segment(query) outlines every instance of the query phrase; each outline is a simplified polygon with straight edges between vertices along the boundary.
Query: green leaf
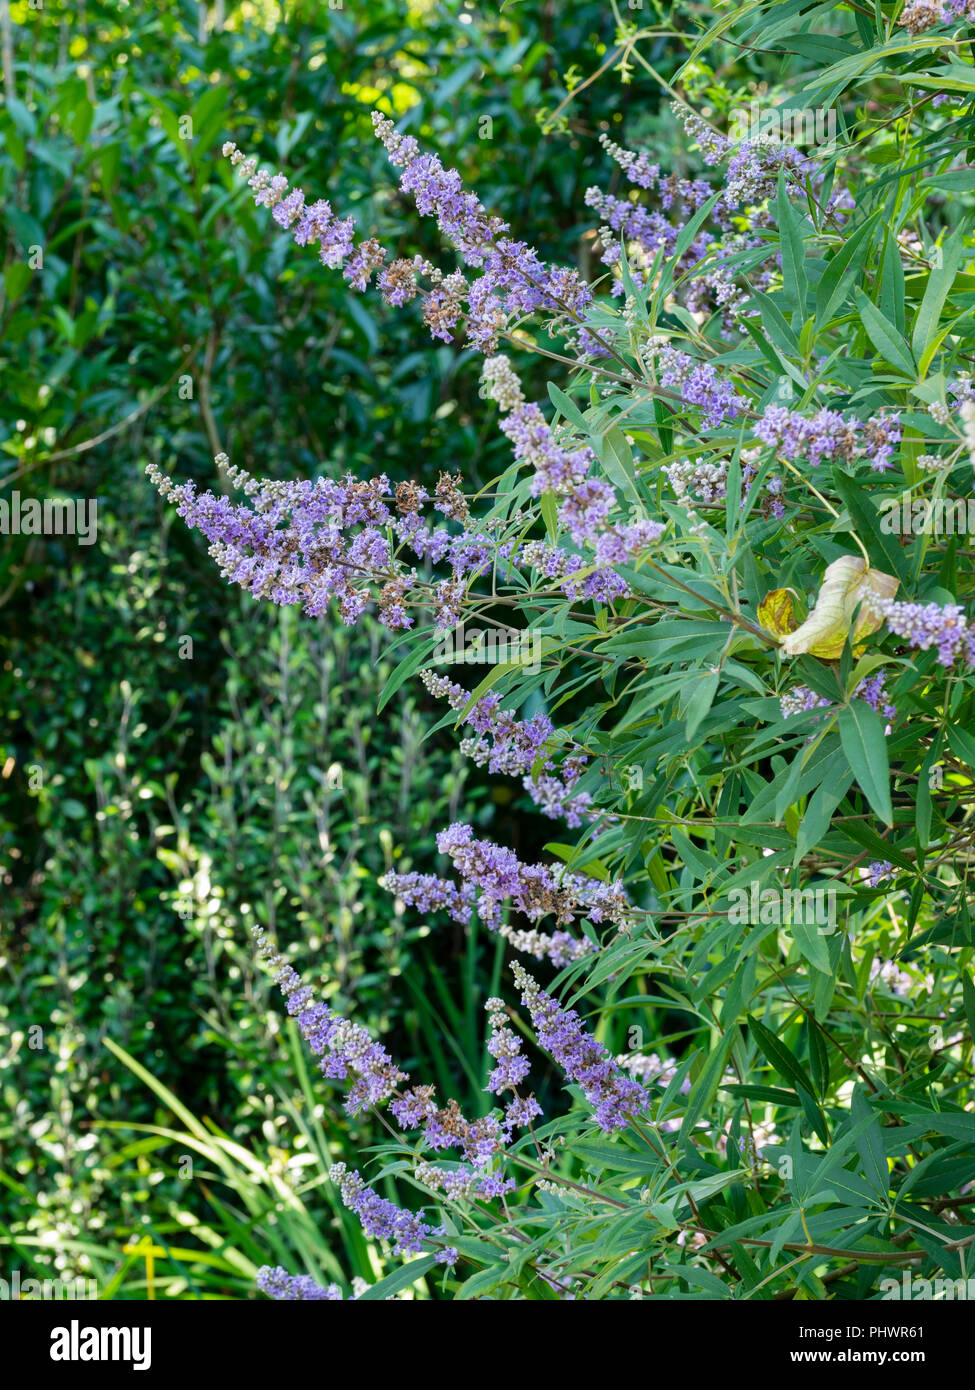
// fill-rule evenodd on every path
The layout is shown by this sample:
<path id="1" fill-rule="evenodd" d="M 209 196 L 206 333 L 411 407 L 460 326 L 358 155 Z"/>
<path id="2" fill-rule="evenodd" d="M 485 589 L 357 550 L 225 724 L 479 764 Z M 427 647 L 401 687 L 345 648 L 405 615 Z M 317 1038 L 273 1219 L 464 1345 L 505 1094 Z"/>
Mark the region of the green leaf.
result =
<path id="1" fill-rule="evenodd" d="M 798 1092 L 764 1085 L 730 1084 L 719 1087 L 722 1091 L 736 1097 L 768 1102 L 778 1105 L 793 1108 L 800 1106 L 800 1098 Z"/>
<path id="2" fill-rule="evenodd" d="M 934 750 L 930 750 L 921 766 L 917 783 L 915 827 L 917 843 L 922 854 L 929 847 L 933 807 L 929 778 L 930 770 L 938 760 Z"/>
<path id="3" fill-rule="evenodd" d="M 432 641 L 428 641 L 409 653 L 394 669 L 382 690 L 377 705 L 377 713 L 382 711 L 384 707 L 410 676 L 420 669 L 431 654 L 435 645 Z"/>
<path id="4" fill-rule="evenodd" d="M 905 332 L 905 280 L 901 256 L 901 248 L 892 230 L 886 237 L 882 264 L 879 306 L 881 311 L 902 336 Z"/>
<path id="5" fill-rule="evenodd" d="M 819 845 L 828 830 L 833 813 L 845 796 L 853 779 L 852 774 L 848 776 L 832 777 L 822 783 L 813 794 L 801 819 L 796 841 L 794 864 L 798 864 L 813 847 Z"/>
<path id="6" fill-rule="evenodd" d="M 554 382 L 548 381 L 548 391 L 551 401 L 569 423 L 587 432 L 589 428 L 582 412 L 577 404 L 562 390 Z"/>
<path id="7" fill-rule="evenodd" d="M 698 1120 L 710 1104 L 718 1088 L 732 1044 L 738 1035 L 734 1027 L 725 1033 L 717 1047 L 711 1052 L 706 1063 L 697 1079 L 692 1085 L 678 1140 L 682 1146 L 689 1144 Z"/>
<path id="8" fill-rule="evenodd" d="M 962 973 L 961 977 L 963 993 L 964 1008 L 971 1035 L 975 1039 L 975 984 L 967 973 Z"/>
<path id="9" fill-rule="evenodd" d="M 909 555 L 898 543 L 897 537 L 880 529 L 878 511 L 867 499 L 862 486 L 838 467 L 832 469 L 833 481 L 849 513 L 857 536 L 862 540 L 875 563 L 897 577 L 904 584 L 909 582 L 910 570 Z M 884 563 L 879 562 L 882 555 Z"/>
<path id="10" fill-rule="evenodd" d="M 767 295 L 757 290 L 753 290 L 748 307 L 753 303 L 759 307 L 761 315 L 761 326 L 772 341 L 786 353 L 800 354 L 800 348 L 798 339 L 774 301 Z"/>
<path id="11" fill-rule="evenodd" d="M 813 1078 L 820 1096 L 825 1096 L 828 1088 L 830 1067 L 828 1051 L 823 1033 L 817 1023 L 811 1019 L 807 1019 L 807 1033 L 809 1044 L 809 1059 Z"/>
<path id="12" fill-rule="evenodd" d="M 594 440 L 601 461 L 612 484 L 628 496 L 631 502 L 640 502 L 640 496 L 636 483 L 636 475 L 632 450 L 619 426 L 614 426 L 600 436 L 596 436 Z"/>
<path id="13" fill-rule="evenodd" d="M 432 1255 L 425 1255 L 410 1262 L 365 1290 L 356 1301 L 373 1301 L 382 1300 L 411 1286 L 421 1277 L 434 1267 L 436 1258 Z"/>
<path id="14" fill-rule="evenodd" d="M 941 264 L 931 271 L 923 298 L 916 317 L 912 337 L 912 346 L 915 358 L 920 358 L 937 330 L 942 308 L 950 290 L 962 258 L 964 246 L 964 227 L 959 227 L 947 240 L 941 249 Z"/>
<path id="15" fill-rule="evenodd" d="M 959 725 L 953 723 L 947 730 L 949 744 L 956 755 L 967 766 L 975 771 L 975 737 Z"/>
<path id="16" fill-rule="evenodd" d="M 784 297 L 791 308 L 800 316 L 804 309 L 807 285 L 804 261 L 805 256 L 802 235 L 802 220 L 789 197 L 784 172 L 779 171 L 776 206 L 781 245 L 783 284 Z"/>
<path id="17" fill-rule="evenodd" d="M 815 1088 L 812 1081 L 793 1054 L 780 1040 L 753 1017 L 748 1015 L 747 1020 L 749 1029 L 765 1058 L 785 1080 L 791 1081 L 799 1092 L 804 1091 L 811 1098 L 815 1099 Z"/>
<path id="18" fill-rule="evenodd" d="M 650 1152 L 642 1155 L 622 1144 L 592 1141 L 575 1141 L 573 1145 L 573 1153 L 577 1155 L 586 1163 L 602 1169 L 647 1177 L 659 1168 L 659 1160 Z"/>
<path id="19" fill-rule="evenodd" d="M 970 168 L 955 170 L 951 170 L 929 176 L 921 181 L 921 187 L 953 192 L 968 192 L 975 191 L 975 169 Z"/>
<path id="20" fill-rule="evenodd" d="M 854 776 L 876 814 L 889 826 L 894 825 L 889 780 L 889 763 L 884 727 L 879 715 L 863 700 L 855 700 L 839 710 L 839 729 L 842 747 Z"/>
<path id="21" fill-rule="evenodd" d="M 32 273 L 28 265 L 22 262 L 12 262 L 6 269 L 4 277 L 6 296 L 12 303 L 21 296 L 30 281 Z"/>
<path id="22" fill-rule="evenodd" d="M 550 492 L 544 492 L 540 499 L 540 511 L 545 525 L 548 538 L 551 544 L 555 544 L 558 534 L 558 513 L 557 504 L 554 494 Z"/>
<path id="23" fill-rule="evenodd" d="M 829 261 L 816 289 L 816 319 L 817 329 L 826 326 L 834 314 L 844 303 L 855 278 L 863 266 L 870 244 L 870 237 L 883 210 L 878 209 L 839 249 Z"/>
<path id="24" fill-rule="evenodd" d="M 692 741 L 701 723 L 708 713 L 710 709 L 720 682 L 721 676 L 719 671 L 707 671 L 690 677 L 691 691 L 685 707 L 685 731 L 688 742 Z"/>
<path id="25" fill-rule="evenodd" d="M 907 344 L 892 324 L 857 286 L 853 292 L 857 308 L 869 338 L 882 357 L 911 379 L 917 379 L 918 370 Z"/>
<path id="26" fill-rule="evenodd" d="M 827 941 L 824 932 L 817 923 L 808 921 L 806 913 L 800 913 L 797 920 L 791 923 L 787 928 L 792 934 L 804 959 L 816 969 L 824 973 L 830 972 L 832 965 Z"/>
<path id="27" fill-rule="evenodd" d="M 705 202 L 681 229 L 673 250 L 661 267 L 659 275 L 650 279 L 650 284 L 654 285 L 653 298 L 655 306 L 662 305 L 670 289 L 677 264 L 690 245 L 698 231 L 712 211 L 721 194 L 720 189 Z"/>
<path id="28" fill-rule="evenodd" d="M 865 1176 L 870 1184 L 886 1199 L 889 1192 L 890 1181 L 882 1131 L 878 1117 L 869 1104 L 862 1087 L 858 1085 L 854 1088 L 851 1100 L 851 1118 L 858 1129 L 857 1146 Z"/>

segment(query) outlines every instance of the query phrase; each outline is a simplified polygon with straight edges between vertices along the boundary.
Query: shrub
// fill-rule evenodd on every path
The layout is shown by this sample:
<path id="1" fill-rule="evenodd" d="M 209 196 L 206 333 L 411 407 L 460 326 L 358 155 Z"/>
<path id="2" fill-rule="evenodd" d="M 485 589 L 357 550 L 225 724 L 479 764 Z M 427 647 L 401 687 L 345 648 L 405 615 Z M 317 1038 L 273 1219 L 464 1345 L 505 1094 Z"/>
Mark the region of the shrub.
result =
<path id="1" fill-rule="evenodd" d="M 444 469 L 436 484 L 379 475 L 281 482 L 217 457 L 237 501 L 149 469 L 151 480 L 207 542 L 223 577 L 260 599 L 352 627 L 371 606 L 406 651 L 385 684 L 380 707 L 420 678 L 473 763 L 524 792 L 553 840 L 509 847 L 459 815 L 438 832 L 442 874 L 396 865 L 382 879 L 396 910 L 495 933 L 515 957 L 487 999 L 481 1038 L 453 1037 L 495 1108 L 460 1103 L 375 1031 L 315 993 L 263 928 L 254 936 L 312 1053 L 352 1119 L 374 1110 L 387 1116 L 390 1142 L 332 1164 L 334 1192 L 371 1241 L 410 1261 L 368 1292 L 379 1298 L 433 1272 L 446 1295 L 464 1298 L 880 1298 L 902 1275 L 965 1277 L 975 1124 L 970 1093 L 975 1006 L 967 884 L 974 626 L 970 626 L 971 556 L 946 529 L 944 501 L 975 465 L 967 270 L 972 254 L 963 194 L 973 67 L 948 11 L 838 12 L 826 35 L 793 34 L 795 17 L 758 4 L 735 18 L 734 43 L 789 41 L 801 110 L 840 107 L 835 146 L 812 151 L 722 131 L 680 99 L 675 112 L 700 161 L 687 177 L 669 177 L 644 153 L 605 139 L 627 193 L 590 192 L 608 274 L 602 284 L 545 259 L 383 112 L 373 122 L 404 190 L 458 254 L 459 267 L 428 255 L 395 258 L 330 203 L 314 200 L 228 143 L 224 150 L 275 222 L 360 294 L 374 281 L 389 306 L 417 300 L 432 336 L 483 353 L 482 398 L 512 446 L 513 460 L 484 486 Z M 343 1289 L 295 1263 L 262 1268 L 256 1283 L 275 1299 L 341 1298 Z M 571 370 L 538 401 L 515 354 L 532 351 Z M 438 669 L 458 647 L 491 665 L 475 684 Z M 685 70 L 692 88 L 731 20 L 696 42 Z M 717 91 L 711 116 L 731 114 L 729 93 Z"/>
<path id="2" fill-rule="evenodd" d="M 13 53 L 0 120 L 4 271 L 0 286 L 0 360 L 8 409 L 0 413 L 0 507 L 80 495 L 98 502 L 98 544 L 75 547 L 70 536 L 0 536 L 0 724 L 0 1013 L 4 1116 L 0 1129 L 0 1241 L 17 1238 L 43 1268 L 88 1258 L 78 1245 L 103 1240 L 121 1266 L 133 1223 L 210 1214 L 202 1188 L 139 1162 L 119 1162 L 101 1125 L 153 1121 L 156 1100 L 105 1048 L 128 1048 L 180 1102 L 253 1149 L 279 1130 L 295 1094 L 288 1054 L 265 1036 L 278 1025 L 268 985 L 236 932 L 244 906 L 265 925 L 327 945 L 346 1004 L 455 1087 L 464 1072 L 436 1038 L 445 969 L 475 981 L 480 954 L 457 935 L 446 952 L 411 915 L 386 923 L 376 880 L 386 867 L 434 869 L 434 825 L 453 818 L 461 792 L 485 823 L 491 810 L 442 735 L 423 743 L 418 702 L 405 697 L 367 719 L 389 671 L 373 627 L 339 639 L 209 584 L 206 558 L 178 526 L 145 509 L 144 462 L 204 469 L 222 441 L 243 461 L 276 452 L 280 476 L 364 468 L 376 453 L 398 478 L 422 457 L 431 477 L 448 464 L 489 475 L 505 441 L 473 426 L 478 374 L 473 354 L 412 352 L 413 329 L 402 314 L 377 327 L 343 285 L 286 260 L 263 216 L 229 216 L 215 144 L 228 121 L 272 152 L 328 169 L 346 198 L 391 232 L 400 223 L 398 205 L 376 186 L 368 102 L 380 90 L 451 148 L 506 207 L 530 200 L 549 237 L 574 255 L 580 229 L 570 197 L 585 174 L 570 137 L 546 142 L 535 118 L 557 80 L 551 45 L 571 61 L 606 22 L 601 5 L 584 3 L 552 29 L 533 0 L 507 15 L 472 15 L 456 0 L 430 5 L 222 7 L 31 4 L 13 2 L 1 16 Z M 398 991 L 406 949 L 429 960 L 435 984 Z M 458 1005 L 457 1026 L 475 1026 L 477 990 Z M 338 1256 L 348 1269 L 358 1248 L 337 1237 Z M 367 1118 L 355 1125 L 356 1144 L 372 1136 Z"/>
<path id="3" fill-rule="evenodd" d="M 385 697 L 418 672 L 471 734 L 461 748 L 493 773 L 518 777 L 541 813 L 579 832 L 547 847 L 555 862 L 530 862 L 458 821 L 437 837 L 453 875 L 387 874 L 386 887 L 410 908 L 487 926 L 542 966 L 510 965 L 518 1001 L 487 1000 L 493 1112 L 471 1115 L 404 1069 L 382 1043 L 317 999 L 261 932 L 257 939 L 325 1076 L 341 1084 L 349 1114 L 384 1104 L 407 1137 L 384 1146 L 380 1170 L 424 1195 L 419 1209 L 392 1203 L 345 1163 L 331 1170 L 344 1204 L 418 1276 L 440 1263 L 457 1297 L 774 1296 L 871 1295 L 904 1267 L 960 1275 L 975 1125 L 968 1098 L 975 996 L 969 973 L 966 804 L 975 748 L 968 734 L 975 642 L 964 608 L 972 573 L 962 546 L 884 525 L 892 499 L 936 501 L 972 467 L 964 277 L 966 226 L 925 204 L 963 143 L 961 117 L 925 109 L 930 182 L 918 191 L 908 154 L 868 124 L 824 159 L 780 142 L 730 139 L 679 103 L 677 113 L 701 157 L 700 177 L 672 180 L 644 155 L 604 141 L 634 192 L 619 200 L 591 190 L 617 302 L 539 256 L 463 187 L 461 179 L 377 112 L 374 127 L 420 213 L 432 216 L 464 267 L 395 260 L 338 212 L 225 147 L 275 221 L 361 292 L 375 279 L 388 304 L 418 298 L 434 338 L 465 337 L 484 354 L 483 394 L 513 446 L 514 463 L 475 496 L 445 473 L 434 493 L 379 477 L 309 485 L 264 483 L 221 459 L 239 504 L 151 475 L 208 542 L 225 578 L 270 601 L 317 614 L 333 603 L 346 624 L 376 602 L 381 623 L 411 639 Z M 436 671 L 439 641 L 472 620 L 505 634 L 505 655 L 473 691 Z M 549 383 L 553 413 L 527 398 L 505 347 L 548 351 L 576 360 L 570 392 Z M 339 1297 L 277 1268 L 258 1281 L 275 1298 Z M 811 79 L 803 97 L 831 91 L 832 69 Z M 861 172 L 879 157 L 889 166 L 882 182 Z M 967 62 L 950 91 L 975 87 Z"/>

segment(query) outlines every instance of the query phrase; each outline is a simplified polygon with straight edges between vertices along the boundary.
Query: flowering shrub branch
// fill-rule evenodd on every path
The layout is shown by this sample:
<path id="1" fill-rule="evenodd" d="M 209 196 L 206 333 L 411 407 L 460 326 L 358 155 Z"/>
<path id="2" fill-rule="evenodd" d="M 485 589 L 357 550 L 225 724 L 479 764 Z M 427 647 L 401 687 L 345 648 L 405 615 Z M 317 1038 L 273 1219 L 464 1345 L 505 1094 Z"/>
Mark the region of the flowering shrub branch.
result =
<path id="1" fill-rule="evenodd" d="M 462 820 L 441 830 L 437 846 L 456 878 L 396 869 L 383 879 L 397 910 L 486 927 L 547 971 L 545 988 L 512 959 L 518 1004 L 488 999 L 489 1092 L 502 1107 L 472 1119 L 405 1075 L 378 1041 L 313 998 L 290 967 L 272 958 L 278 981 L 326 1078 L 347 1084 L 346 1110 L 384 1107 L 400 1127 L 379 1155 L 425 1202 L 420 1211 L 395 1204 L 342 1164 L 331 1176 L 370 1239 L 445 1267 L 447 1287 L 465 1297 L 665 1296 L 765 1289 L 825 1298 L 833 1284 L 931 1260 L 952 1271 L 971 1204 L 973 983 L 970 890 L 975 642 L 969 550 L 881 528 L 884 501 L 970 482 L 975 391 L 963 366 L 975 347 L 957 280 L 972 251 L 966 222 L 946 223 L 928 260 L 906 162 L 876 195 L 864 173 L 864 152 L 890 149 L 885 131 L 850 141 L 831 161 L 774 140 L 726 138 L 682 101 L 675 108 L 701 168 L 696 178 L 665 174 L 648 153 L 601 138 L 622 190 L 589 189 L 601 279 L 548 263 L 431 154 L 377 111 L 373 126 L 419 215 L 433 218 L 458 265 L 402 258 L 229 143 L 223 150 L 276 224 L 352 287 L 397 309 L 417 301 L 430 337 L 480 352 L 483 406 L 511 443 L 511 463 L 489 492 L 466 491 L 461 476 L 391 483 L 385 475 L 279 484 L 218 461 L 243 502 L 149 471 L 152 482 L 206 540 L 223 576 L 258 598 L 353 623 L 370 607 L 407 648 L 386 693 L 415 678 L 453 713 L 464 754 L 576 837 L 547 846 L 551 862 L 527 863 Z M 502 660 L 472 690 L 438 668 L 437 641 L 473 617 L 538 642 L 538 665 Z M 512 354 L 532 351 L 569 369 L 544 402 L 528 400 Z M 337 1298 L 313 1280 L 267 1269 L 260 1286 L 275 1298 Z M 548 1110 L 522 1084 L 532 1068 L 526 1040 L 548 1057 L 560 1084 Z M 954 1029 L 964 1019 L 929 1071 L 928 1029 Z M 743 891 L 755 907 L 745 919 L 730 906 Z"/>

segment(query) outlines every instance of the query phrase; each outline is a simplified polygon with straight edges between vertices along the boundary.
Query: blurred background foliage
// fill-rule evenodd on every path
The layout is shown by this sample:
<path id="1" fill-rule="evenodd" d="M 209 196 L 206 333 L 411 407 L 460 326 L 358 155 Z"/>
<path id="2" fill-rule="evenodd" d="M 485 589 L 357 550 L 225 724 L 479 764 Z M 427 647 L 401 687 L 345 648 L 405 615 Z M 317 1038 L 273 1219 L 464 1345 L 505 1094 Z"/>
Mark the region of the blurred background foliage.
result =
<path id="1" fill-rule="evenodd" d="M 597 130 L 633 129 L 672 150 L 672 126 L 650 84 L 580 83 L 566 114 L 557 112 L 569 90 L 611 58 L 619 15 L 601 3 L 525 0 L 502 9 L 453 0 L 192 4 L 3 2 L 0 170 L 3 270 L 0 280 L 0 496 L 97 498 L 98 544 L 82 547 L 69 537 L 3 536 L 0 560 L 0 1232 L 4 1264 L 37 1272 L 96 1273 L 104 1296 L 251 1296 L 254 1267 L 265 1259 L 372 1279 L 376 1257 L 328 1195 L 327 1164 L 370 1138 L 303 1076 L 275 991 L 254 964 L 247 924 L 270 926 L 332 1000 L 388 1034 L 397 1056 L 470 1106 L 486 1103 L 470 1059 L 483 1047 L 482 1004 L 501 965 L 493 943 L 397 917 L 376 879 L 387 866 L 435 868 L 434 832 L 461 812 L 515 847 L 530 830 L 514 792 L 466 777 L 450 733 L 424 738 L 434 719 L 418 694 L 372 714 L 392 659 L 378 631 L 298 621 L 220 586 L 200 542 L 168 514 L 142 480 L 146 462 L 214 486 L 213 454 L 272 477 L 385 473 L 432 482 L 443 468 L 480 484 L 495 474 L 507 444 L 477 408 L 477 364 L 458 346 L 430 345 L 415 313 L 358 300 L 251 207 L 218 150 L 231 137 L 405 255 L 442 256 L 433 231 L 408 210 L 369 124 L 379 103 L 462 172 L 484 201 L 548 254 L 590 272 L 593 241 L 582 193 L 604 171 Z M 649 50 L 665 72 L 682 54 L 663 40 Z"/>

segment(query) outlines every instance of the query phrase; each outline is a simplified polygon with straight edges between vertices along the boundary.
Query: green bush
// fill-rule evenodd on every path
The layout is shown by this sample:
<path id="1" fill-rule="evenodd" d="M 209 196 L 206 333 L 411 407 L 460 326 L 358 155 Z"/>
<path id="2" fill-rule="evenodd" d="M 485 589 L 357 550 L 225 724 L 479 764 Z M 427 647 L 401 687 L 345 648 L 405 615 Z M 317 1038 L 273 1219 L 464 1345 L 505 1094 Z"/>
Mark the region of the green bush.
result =
<path id="1" fill-rule="evenodd" d="M 330 1169 L 334 1191 L 392 1256 L 419 1255 L 375 1296 L 444 1267 L 447 1296 L 462 1298 L 884 1298 L 905 1274 L 922 1282 L 967 1280 L 975 1130 L 970 1088 L 975 1003 L 968 885 L 975 667 L 965 489 L 975 462 L 971 312 L 970 111 L 975 75 L 965 35 L 929 34 L 930 11 L 811 10 L 797 39 L 796 8 L 757 4 L 713 26 L 678 77 L 700 84 L 699 54 L 713 59 L 706 114 L 673 106 L 699 164 L 679 181 L 647 152 L 601 142 L 630 185 L 622 198 L 588 192 L 615 297 L 514 243 L 382 112 L 375 129 L 402 181 L 457 255 L 415 270 L 426 322 L 485 351 L 481 390 L 515 456 L 486 489 L 477 478 L 406 497 L 375 477 L 368 489 L 286 487 L 228 468 L 244 499 L 236 512 L 152 469 L 157 488 L 208 541 L 226 579 L 314 616 L 332 596 L 346 619 L 370 602 L 407 648 L 379 705 L 420 672 L 476 765 L 511 775 L 559 829 L 542 864 L 466 819 L 439 832 L 450 874 L 387 873 L 386 884 L 410 910 L 490 932 L 542 965 L 511 963 L 515 994 L 492 985 L 484 1029 L 466 1042 L 472 1073 L 487 1043 L 493 1111 L 464 1109 L 395 1046 L 332 1014 L 258 935 L 307 1042 L 353 1116 L 388 1104 L 390 1140 Z M 727 32 L 732 54 L 761 38 L 769 83 L 814 118 L 807 150 L 735 131 L 749 89 L 716 70 Z M 326 217 L 231 144 L 223 151 L 300 247 L 317 240 L 334 270 L 355 256 Z M 502 618 L 538 659 L 499 658 L 482 681 L 457 684 L 439 671 L 441 643 L 468 622 L 501 628 Z M 507 354 L 554 348 L 573 373 L 537 403 Z M 258 1285 L 277 1299 L 340 1297 L 282 1268 L 262 1269 Z"/>

